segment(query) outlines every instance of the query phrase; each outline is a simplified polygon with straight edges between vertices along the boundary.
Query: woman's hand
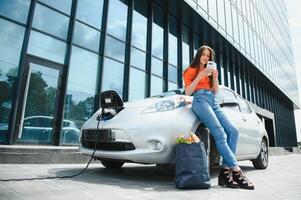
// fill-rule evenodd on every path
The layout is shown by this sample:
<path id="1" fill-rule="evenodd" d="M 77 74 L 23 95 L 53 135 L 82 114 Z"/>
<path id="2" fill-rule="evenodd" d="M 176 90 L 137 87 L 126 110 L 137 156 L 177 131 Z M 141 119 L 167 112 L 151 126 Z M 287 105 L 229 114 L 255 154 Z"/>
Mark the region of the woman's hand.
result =
<path id="1" fill-rule="evenodd" d="M 218 78 L 218 73 L 219 75 L 218 70 L 214 69 L 213 72 L 213 76 L 214 78 Z"/>

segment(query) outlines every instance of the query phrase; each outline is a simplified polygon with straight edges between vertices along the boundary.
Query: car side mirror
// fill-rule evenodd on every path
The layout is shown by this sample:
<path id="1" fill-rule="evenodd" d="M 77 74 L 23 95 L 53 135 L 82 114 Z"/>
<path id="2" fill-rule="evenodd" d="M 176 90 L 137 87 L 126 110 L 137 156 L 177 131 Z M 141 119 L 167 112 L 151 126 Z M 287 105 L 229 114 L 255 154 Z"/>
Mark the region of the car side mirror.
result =
<path id="1" fill-rule="evenodd" d="M 221 107 L 227 106 L 232 107 L 238 106 L 239 104 L 237 100 L 238 99 L 233 98 L 225 97 L 220 104 Z"/>

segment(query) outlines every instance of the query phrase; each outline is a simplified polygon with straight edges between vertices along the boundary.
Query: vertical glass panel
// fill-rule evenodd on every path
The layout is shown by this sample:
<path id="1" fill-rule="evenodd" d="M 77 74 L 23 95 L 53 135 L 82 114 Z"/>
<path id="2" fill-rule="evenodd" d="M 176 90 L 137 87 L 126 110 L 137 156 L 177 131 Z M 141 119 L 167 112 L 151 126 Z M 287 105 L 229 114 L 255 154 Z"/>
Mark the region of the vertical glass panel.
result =
<path id="1" fill-rule="evenodd" d="M 130 61 L 131 65 L 139 68 L 145 71 L 146 56 L 145 52 L 139 50 L 133 47 L 131 49 L 131 57 Z"/>
<path id="2" fill-rule="evenodd" d="M 102 18 L 103 6 L 103 0 L 78 0 L 77 7 L 77 14 L 76 18 L 77 18 L 95 27 L 100 29 L 101 27 Z"/>
<path id="3" fill-rule="evenodd" d="M 142 50 L 146 50 L 146 46 L 147 28 L 147 17 L 146 19 L 147 13 L 147 7 L 146 9 L 147 4 L 146 0 L 135 0 L 134 5 L 133 17 L 132 32 L 132 41 L 131 39 L 132 45 L 133 45 L 142 49 Z"/>
<path id="4" fill-rule="evenodd" d="M 39 0 L 39 1 L 44 3 L 61 11 L 67 14 L 71 14 L 70 13 L 71 8 L 72 0 L 50 0 L 52 1 L 46 0 Z"/>
<path id="5" fill-rule="evenodd" d="M 98 52 L 99 50 L 100 36 L 100 32 L 85 25 L 81 23 L 76 21 L 75 23 L 74 34 L 74 38 L 73 42 L 76 44 L 80 45 L 87 48 Z"/>
<path id="6" fill-rule="evenodd" d="M 163 62 L 160 60 L 156 58 L 152 57 L 151 60 L 151 73 L 154 74 L 155 74 L 161 77 L 163 76 Z"/>
<path id="7" fill-rule="evenodd" d="M 229 0 L 225 0 L 224 3 L 225 1 L 225 10 L 226 16 L 225 14 L 226 18 L 226 28 L 227 34 L 231 36 L 232 38 L 233 36 L 232 20 L 232 18 L 231 5 Z"/>
<path id="8" fill-rule="evenodd" d="M 61 63 L 64 63 L 66 48 L 66 43 L 60 41 L 51 37 L 45 35 L 35 31 L 31 31 L 31 32 L 28 49 L 28 53 L 31 54 L 42 57 L 47 59 Z"/>
<path id="9" fill-rule="evenodd" d="M 234 7 L 232 7 L 232 11 L 233 27 L 233 37 L 235 42 L 239 43 L 239 30 L 237 16 L 237 12 Z"/>
<path id="10" fill-rule="evenodd" d="M 151 75 L 151 96 L 158 95 L 162 94 L 163 92 L 163 79 L 153 75 Z"/>
<path id="11" fill-rule="evenodd" d="M 121 63 L 110 59 L 109 58 L 105 58 L 104 61 L 102 83 L 102 91 L 109 90 L 116 90 L 121 97 L 123 96 L 123 90 L 124 64 Z"/>
<path id="12" fill-rule="evenodd" d="M 169 39 L 168 46 L 168 55 L 169 63 L 173 64 L 173 65 L 177 66 L 178 58 L 177 60 L 178 54 L 178 48 L 177 43 L 178 45 L 177 38 L 177 25 L 175 19 L 171 18 L 170 17 L 169 26 L 169 33 L 168 35 Z"/>
<path id="13" fill-rule="evenodd" d="M 152 54 L 158 57 L 159 58 L 163 59 L 163 36 L 164 32 L 163 27 L 163 11 L 158 6 L 154 5 L 154 20 L 152 28 Z"/>
<path id="14" fill-rule="evenodd" d="M 226 28 L 226 24 L 225 24 L 226 22 L 225 17 L 225 13 L 224 0 L 217 0 L 218 14 L 218 22 L 219 26 L 220 26 L 224 29 Z"/>
<path id="15" fill-rule="evenodd" d="M 30 4 L 30 0 L 0 0 L 0 15 L 2 15 L 20 22 L 25 23 L 26 23 L 29 9 Z"/>
<path id="16" fill-rule="evenodd" d="M 41 65 L 30 63 L 29 66 L 29 74 L 26 87 L 25 109 L 24 114 L 24 119 L 22 129 L 18 137 L 20 141 L 40 142 L 52 143 L 53 133 L 54 117 L 56 105 L 56 96 L 58 88 L 59 70 L 51 68 L 46 67 Z M 78 142 L 79 129 L 77 132 L 77 140 Z"/>
<path id="17" fill-rule="evenodd" d="M 168 65 L 168 80 L 173 82 L 176 83 L 177 83 L 177 70 L 179 70 L 175 67 L 171 65 Z"/>
<path id="18" fill-rule="evenodd" d="M 106 55 L 121 61 L 124 62 L 125 52 L 125 44 L 122 42 L 111 37 L 107 35 L 106 37 L 105 50 L 105 55 Z"/>
<path id="19" fill-rule="evenodd" d="M 217 10 L 216 4 L 216 0 L 210 0 L 208 1 L 209 5 L 208 4 L 209 8 L 209 15 L 216 23 L 217 21 L 217 12 L 216 8 Z"/>
<path id="20" fill-rule="evenodd" d="M 92 53 L 80 48 L 73 46 L 72 49 L 69 74 L 68 80 L 67 93 L 65 103 L 65 107 L 64 118 L 61 136 L 62 136 L 61 141 L 63 143 L 74 143 L 71 140 L 64 138 L 64 130 L 67 125 L 66 123 L 71 123 L 70 126 L 74 126 L 74 129 L 80 129 L 85 121 L 94 113 L 94 109 L 96 90 L 97 79 L 98 63 L 99 58 L 97 54 Z"/>
<path id="21" fill-rule="evenodd" d="M 144 99 L 145 97 L 145 81 L 146 73 L 140 70 L 139 70 L 132 67 L 130 69 L 129 86 L 129 101 L 140 99 Z"/>
<path id="22" fill-rule="evenodd" d="M 183 30 L 182 34 L 183 38 L 182 47 L 182 69 L 184 70 L 190 65 L 190 61 L 189 46 L 189 30 L 187 28 L 183 27 L 183 29 L 181 30 Z"/>
<path id="23" fill-rule="evenodd" d="M 174 83 L 169 81 L 168 84 L 168 88 L 169 92 L 171 90 L 179 89 L 178 88 L 177 84 Z"/>
<path id="24" fill-rule="evenodd" d="M 245 37 L 243 24 L 243 20 L 240 14 L 238 14 L 239 29 L 240 39 L 240 44 L 243 49 L 245 49 Z"/>
<path id="25" fill-rule="evenodd" d="M 63 39 L 67 38 L 68 27 L 69 23 L 69 18 L 61 14 L 42 5 L 38 3 L 37 2 L 35 9 L 35 11 L 33 21 L 33 27 L 37 28 L 41 30 Z"/>
<path id="26" fill-rule="evenodd" d="M 18 70 L 19 61 L 22 47 L 24 34 L 25 30 L 24 27 L 18 25 L 7 21 L 0 18 L 0 81 L 0 143 L 8 142 L 8 127 L 10 115 L 11 110 L 14 98 L 15 88 L 15 84 L 17 80 Z"/>
<path id="27" fill-rule="evenodd" d="M 204 11 L 208 12 L 207 9 L 208 9 L 207 6 L 208 8 L 207 1 L 208 0 L 198 0 L 198 4 Z"/>
<path id="28" fill-rule="evenodd" d="M 107 33 L 108 33 L 124 41 L 126 40 L 126 35 L 127 15 L 127 5 L 126 5 L 122 2 L 119 0 L 110 0 L 109 3 L 108 17 L 107 26 Z"/>

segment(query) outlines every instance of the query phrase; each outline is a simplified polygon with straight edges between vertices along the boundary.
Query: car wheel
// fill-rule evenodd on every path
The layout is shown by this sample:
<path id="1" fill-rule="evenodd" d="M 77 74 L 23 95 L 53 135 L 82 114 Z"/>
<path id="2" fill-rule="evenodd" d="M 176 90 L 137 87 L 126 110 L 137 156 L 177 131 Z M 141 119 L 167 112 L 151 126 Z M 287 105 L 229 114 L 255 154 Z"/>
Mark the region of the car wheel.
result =
<path id="1" fill-rule="evenodd" d="M 120 169 L 124 164 L 124 162 L 117 161 L 105 160 L 101 160 L 102 165 L 109 169 Z"/>
<path id="2" fill-rule="evenodd" d="M 265 139 L 263 139 L 261 143 L 260 153 L 259 154 L 257 158 L 253 160 L 252 161 L 254 168 L 259 169 L 266 169 L 268 165 L 268 150 L 267 143 Z"/>

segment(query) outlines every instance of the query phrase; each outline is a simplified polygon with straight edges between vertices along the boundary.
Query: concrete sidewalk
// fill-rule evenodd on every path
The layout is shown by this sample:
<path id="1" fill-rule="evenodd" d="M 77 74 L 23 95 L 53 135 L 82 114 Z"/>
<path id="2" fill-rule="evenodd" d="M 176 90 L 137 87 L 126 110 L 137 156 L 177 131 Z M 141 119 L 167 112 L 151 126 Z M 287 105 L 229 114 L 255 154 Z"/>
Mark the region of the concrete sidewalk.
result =
<path id="1" fill-rule="evenodd" d="M 115 171 L 106 169 L 99 163 L 95 163 L 90 166 L 85 173 L 78 177 L 70 179 L 55 179 L 13 182 L 0 182 L 0 200 L 13 200 L 50 199 L 57 200 L 96 199 L 115 200 L 126 199 L 130 200 L 153 199 L 157 200 L 162 199 L 169 200 L 198 199 L 217 199 L 230 200 L 241 199 L 246 200 L 263 199 L 284 200 L 282 199 L 297 200 L 301 200 L 301 175 L 300 171 L 301 167 L 301 154 L 291 154 L 287 155 L 275 156 L 270 157 L 270 163 L 268 169 L 264 170 L 255 170 L 252 166 L 251 162 L 247 161 L 239 162 L 248 177 L 256 186 L 255 191 L 251 191 L 239 189 L 220 188 L 217 184 L 217 172 L 211 172 L 212 189 L 206 190 L 179 190 L 175 188 L 174 181 L 174 172 L 169 168 L 159 168 L 152 165 L 127 164 L 120 170 Z M 21 178 L 63 175 L 70 175 L 78 172 L 84 168 L 85 164 L 0 164 L 0 179 L 7 178 Z"/>

